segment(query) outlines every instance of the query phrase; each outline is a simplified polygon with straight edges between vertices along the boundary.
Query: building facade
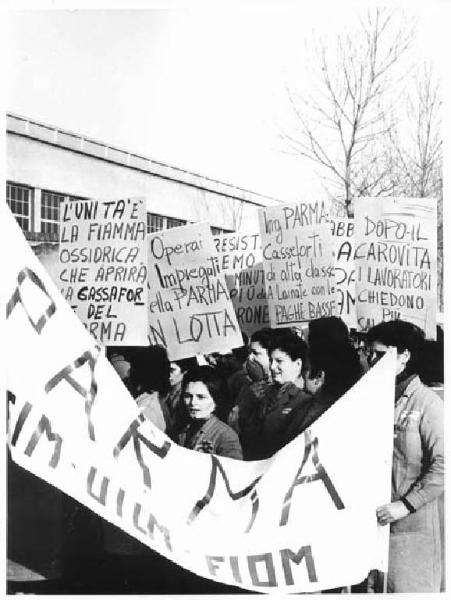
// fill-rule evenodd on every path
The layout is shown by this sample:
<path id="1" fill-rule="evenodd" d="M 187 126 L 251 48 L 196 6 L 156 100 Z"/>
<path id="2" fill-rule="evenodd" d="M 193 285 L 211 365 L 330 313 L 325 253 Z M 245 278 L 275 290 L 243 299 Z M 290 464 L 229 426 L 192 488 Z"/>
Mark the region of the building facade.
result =
<path id="1" fill-rule="evenodd" d="M 6 196 L 7 202 L 31 244 L 38 242 L 58 242 L 59 203 L 65 198 L 110 200 L 125 197 L 145 197 L 147 206 L 147 230 L 151 232 L 195 222 L 208 221 L 214 233 L 241 230 L 258 230 L 258 207 L 279 204 L 279 200 L 258 194 L 165 164 L 51 125 L 40 123 L 22 116 L 7 114 L 6 156 L 7 160 L 6 171 L 7 175 Z"/>

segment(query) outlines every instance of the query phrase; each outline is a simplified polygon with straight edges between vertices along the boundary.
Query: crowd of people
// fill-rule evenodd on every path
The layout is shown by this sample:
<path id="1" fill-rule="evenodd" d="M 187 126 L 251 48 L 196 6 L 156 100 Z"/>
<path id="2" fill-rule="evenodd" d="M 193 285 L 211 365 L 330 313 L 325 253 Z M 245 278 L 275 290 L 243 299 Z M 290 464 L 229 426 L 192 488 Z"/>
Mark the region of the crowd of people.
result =
<path id="1" fill-rule="evenodd" d="M 243 334 L 244 345 L 225 354 L 214 354 L 171 362 L 162 347 L 109 349 L 109 358 L 145 415 L 179 445 L 198 451 L 236 459 L 259 460 L 269 458 L 306 429 L 336 402 L 393 346 L 397 351 L 392 496 L 391 503 L 377 508 L 376 516 L 380 525 L 391 525 L 390 566 L 387 579 L 387 590 L 395 592 L 440 591 L 441 582 L 443 524 L 439 523 L 439 504 L 444 488 L 443 401 L 435 392 L 443 393 L 443 333 L 438 327 L 437 342 L 425 341 L 423 332 L 416 325 L 400 320 L 381 323 L 369 330 L 366 335 L 350 333 L 344 322 L 335 316 L 312 320 L 305 331 L 292 328 L 259 330 L 249 338 Z M 380 578 L 372 574 L 365 583 L 369 591 L 377 590 Z"/>
<path id="2" fill-rule="evenodd" d="M 391 502 L 377 508 L 375 517 L 380 525 L 390 527 L 389 571 L 383 582 L 379 572 L 372 572 L 354 591 L 382 591 L 383 584 L 388 592 L 430 592 L 444 590 L 444 552 L 443 501 L 444 479 L 443 416 L 443 331 L 437 327 L 437 342 L 426 341 L 423 332 L 413 324 L 398 320 L 377 324 L 365 334 L 350 332 L 344 322 L 335 316 L 310 321 L 307 328 L 261 329 L 248 337 L 243 333 L 244 346 L 221 354 L 217 353 L 171 361 L 164 347 L 107 347 L 107 357 L 146 418 L 178 444 L 195 451 L 246 461 L 267 459 L 304 431 L 347 392 L 392 346 L 396 348 L 395 416 Z M 205 580 L 173 565 L 168 589 L 168 561 L 119 529 L 70 500 L 68 517 L 74 521 L 73 534 L 84 530 L 91 545 L 100 548 L 100 559 L 83 561 L 76 552 L 72 565 L 76 569 L 70 574 L 72 592 L 97 593 L 244 593 L 240 589 Z"/>
<path id="3" fill-rule="evenodd" d="M 343 321 L 334 317 L 311 321 L 307 333 L 294 329 L 262 329 L 254 333 L 249 340 L 244 333 L 245 345 L 228 353 L 189 358 L 170 362 L 164 348 L 157 346 L 134 348 L 108 348 L 108 357 L 147 418 L 177 443 L 188 448 L 243 460 L 261 460 L 271 456 L 305 429 L 354 384 L 368 367 L 364 357 L 355 346 Z"/>

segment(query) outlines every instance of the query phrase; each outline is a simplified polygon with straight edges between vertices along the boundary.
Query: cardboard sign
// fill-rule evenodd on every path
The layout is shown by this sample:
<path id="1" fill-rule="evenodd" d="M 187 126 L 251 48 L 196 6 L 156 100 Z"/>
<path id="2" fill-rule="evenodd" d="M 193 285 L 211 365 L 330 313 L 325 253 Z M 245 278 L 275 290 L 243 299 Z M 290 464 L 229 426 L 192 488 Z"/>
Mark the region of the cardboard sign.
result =
<path id="1" fill-rule="evenodd" d="M 148 236 L 149 282 L 149 343 L 162 345 L 167 348 L 171 361 L 192 356 L 198 353 L 207 353 L 226 350 L 242 345 L 242 338 L 224 277 L 220 272 L 219 263 L 208 223 L 198 223 L 159 232 Z"/>
<path id="2" fill-rule="evenodd" d="M 240 329 L 250 336 L 256 331 L 264 327 L 269 327 L 269 307 L 266 299 L 265 282 L 265 274 L 262 263 L 261 236 L 257 233 L 250 234 L 238 232 L 218 235 L 213 237 L 219 260 L 220 268 L 225 275 L 228 288 Z"/>
<path id="3" fill-rule="evenodd" d="M 64 296 L 93 337 L 105 345 L 147 345 L 147 285 L 146 206 L 144 200 L 129 198 L 109 201 L 91 200 L 83 201 L 65 200 L 61 203 L 60 218 L 59 262 L 57 274 L 57 282 Z"/>
<path id="4" fill-rule="evenodd" d="M 266 276 L 266 290 L 269 307 L 271 327 L 282 327 L 298 325 L 313 319 L 336 314 L 336 300 L 334 282 L 334 270 L 333 247 L 329 216 L 329 208 L 324 202 L 308 203 L 300 203 L 293 205 L 279 206 L 259 209 L 259 218 L 262 241 L 263 263 Z"/>
<path id="5" fill-rule="evenodd" d="M 420 327 L 425 333 L 427 338 L 436 339 L 437 287 L 437 206 L 435 200 L 426 198 L 399 198 L 379 197 L 377 198 L 358 198 L 355 204 L 355 235 L 356 241 L 355 260 L 357 272 L 356 285 L 357 298 L 356 305 L 358 326 L 363 332 L 379 322 L 397 319 L 407 320 Z"/>
<path id="6" fill-rule="evenodd" d="M 361 582 L 372 568 L 386 570 L 389 528 L 377 526 L 375 507 L 390 501 L 394 397 L 395 355 L 391 351 L 310 428 L 267 461 L 244 462 L 191 451 L 177 446 L 141 415 L 136 404 L 100 350 L 77 319 L 31 251 L 11 214 L 0 225 L 11 235 L 11 260 L 6 263 L 3 276 L 6 305 L 6 379 L 9 392 L 8 439 L 13 461 L 42 478 L 174 562 L 207 578 L 259 592 L 312 592 Z"/>
<path id="7" fill-rule="evenodd" d="M 346 324 L 350 328 L 357 328 L 355 301 L 355 270 L 354 255 L 355 249 L 354 226 L 354 220 L 351 218 L 334 216 L 331 219 L 333 242 L 334 240 L 335 274 L 335 285 L 337 297 L 337 314 Z"/>

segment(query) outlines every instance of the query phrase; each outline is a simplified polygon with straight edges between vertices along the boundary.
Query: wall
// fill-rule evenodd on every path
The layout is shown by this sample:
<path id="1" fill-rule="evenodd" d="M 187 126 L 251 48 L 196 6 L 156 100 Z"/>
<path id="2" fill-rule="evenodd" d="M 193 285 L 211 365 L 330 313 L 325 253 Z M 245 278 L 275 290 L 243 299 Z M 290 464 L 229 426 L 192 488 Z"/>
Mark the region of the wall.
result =
<path id="1" fill-rule="evenodd" d="M 20 135 L 8 133 L 6 141 L 7 173 L 7 180 L 17 183 L 70 195 L 103 199 L 110 199 L 122 196 L 142 196 L 147 198 L 147 211 L 190 221 L 207 220 L 211 225 L 232 230 L 237 227 L 237 217 L 244 228 L 257 228 L 257 206 L 207 189 L 203 189 L 181 182 L 171 180 L 126 166 Z M 276 200 L 262 198 L 265 204 L 277 203 Z"/>

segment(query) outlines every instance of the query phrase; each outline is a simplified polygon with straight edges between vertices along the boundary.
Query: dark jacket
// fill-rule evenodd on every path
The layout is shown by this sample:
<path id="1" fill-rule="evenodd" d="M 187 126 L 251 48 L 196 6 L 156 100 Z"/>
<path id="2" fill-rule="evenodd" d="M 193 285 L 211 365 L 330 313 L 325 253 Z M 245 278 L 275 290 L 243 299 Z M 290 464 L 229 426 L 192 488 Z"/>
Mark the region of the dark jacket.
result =
<path id="1" fill-rule="evenodd" d="M 177 443 L 184 447 L 202 452 L 230 458 L 241 459 L 243 458 L 242 450 L 238 436 L 234 430 L 220 420 L 212 414 L 208 420 L 200 422 L 195 421 L 186 426 L 178 436 Z"/>
<path id="2" fill-rule="evenodd" d="M 237 407 L 238 409 L 237 426 L 234 428 L 239 434 L 245 460 L 257 460 L 260 453 L 262 418 L 263 420 L 262 405 L 266 394 L 272 384 L 267 380 L 261 380 L 243 386 L 239 394 Z"/>
<path id="3" fill-rule="evenodd" d="M 258 392 L 254 389 L 247 399 L 247 412 L 240 422 L 240 426 L 244 455 L 246 460 L 262 460 L 270 457 L 292 440 L 294 436 L 290 437 L 290 427 L 294 416 L 301 407 L 311 401 L 311 396 L 299 388 L 293 383 L 287 383 L 280 387 L 275 384 L 268 384 L 264 386 L 259 382 Z"/>
<path id="4" fill-rule="evenodd" d="M 324 413 L 336 402 L 337 396 L 321 388 L 315 395 L 311 395 L 303 404 L 297 407 L 293 413 L 291 422 L 288 431 L 288 436 L 291 440 L 304 431 L 309 427 Z"/>
<path id="5" fill-rule="evenodd" d="M 229 404 L 232 408 L 237 405 L 238 398 L 241 390 L 245 385 L 249 385 L 251 382 L 251 380 L 244 368 L 236 371 L 227 379 L 227 387 L 229 402 Z"/>
<path id="6" fill-rule="evenodd" d="M 171 437 L 182 429 L 183 426 L 186 425 L 188 419 L 186 409 L 181 396 L 182 386 L 182 382 L 180 381 L 168 391 L 162 402 L 163 406 L 166 411 L 166 420 L 167 424 L 166 433 Z"/>

